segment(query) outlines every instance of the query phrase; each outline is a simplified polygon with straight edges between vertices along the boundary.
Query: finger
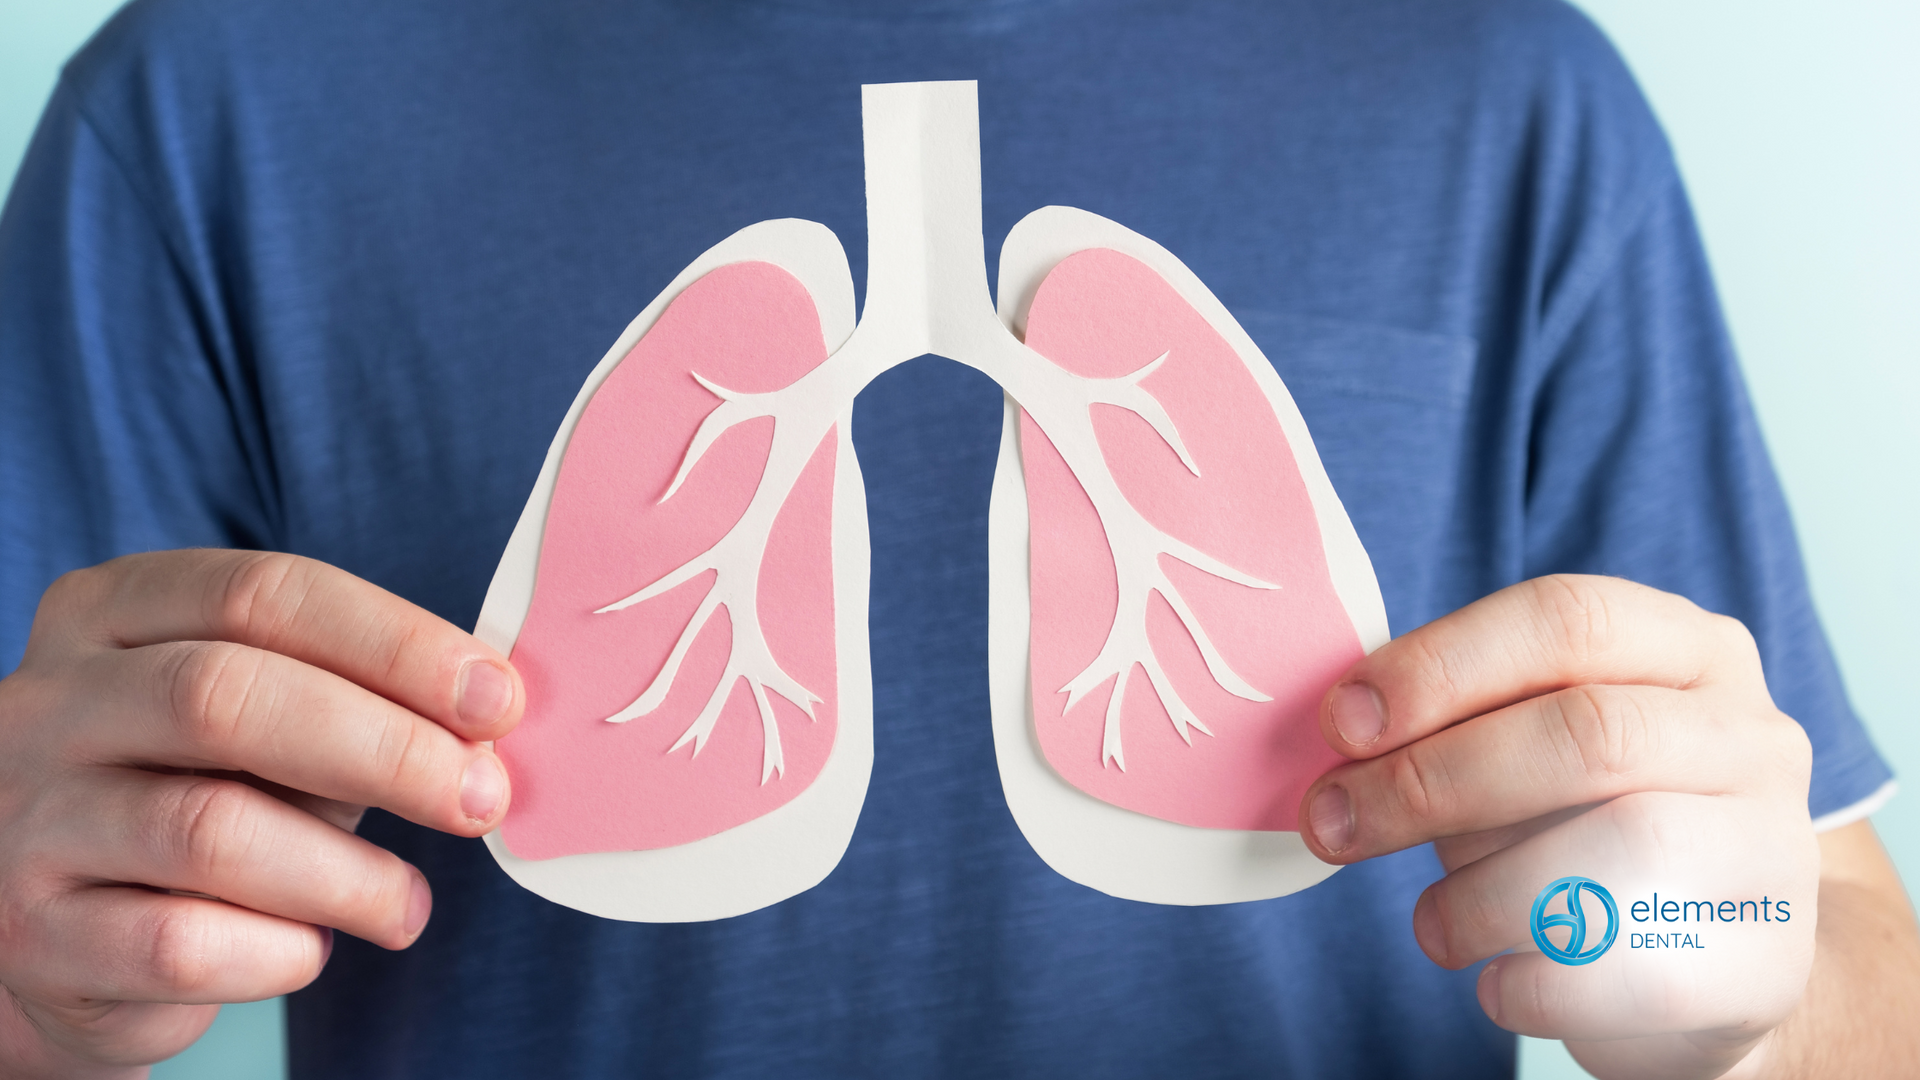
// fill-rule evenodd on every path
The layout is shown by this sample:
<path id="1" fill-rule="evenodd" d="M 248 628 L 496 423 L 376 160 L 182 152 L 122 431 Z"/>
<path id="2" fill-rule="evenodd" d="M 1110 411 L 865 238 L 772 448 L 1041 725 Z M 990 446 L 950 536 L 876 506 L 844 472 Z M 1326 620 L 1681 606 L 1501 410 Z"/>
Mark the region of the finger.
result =
<path id="1" fill-rule="evenodd" d="M 1782 982 L 1757 971 L 1748 979 L 1711 981 L 1703 969 L 1663 956 L 1621 954 L 1620 962 L 1603 968 L 1601 963 L 1576 967 L 1557 963 L 1538 952 L 1519 952 L 1491 961 L 1478 977 L 1477 992 L 1482 1009 L 1502 1028 L 1532 1037 L 1586 1041 L 1688 1036 L 1694 1032 L 1743 1030 L 1765 1032 L 1787 1016 L 1800 993 L 1797 984 L 1786 992 L 1770 992 Z M 1736 1059 L 1744 1046 L 1729 1047 Z"/>
<path id="2" fill-rule="evenodd" d="M 59 893 L 16 915 L 14 932 L 7 935 L 6 985 L 25 998 L 74 1009 L 101 1002 L 126 1001 L 204 1004 L 260 1000 L 297 990 L 318 975 L 331 948 L 331 931 L 204 898 L 163 894 L 136 888 L 81 888 Z"/>
<path id="3" fill-rule="evenodd" d="M 1465 866 L 1422 894 L 1414 915 L 1416 939 L 1435 961 L 1454 969 L 1510 947 L 1521 950 L 1490 962 L 1480 981 L 1481 1004 L 1501 1026 L 1525 1034 L 1554 1039 L 1610 1040 L 1693 1032 L 1765 1030 L 1792 1009 L 1812 963 L 1817 915 L 1817 852 L 1808 822 L 1768 821 L 1781 811 L 1762 800 L 1658 794 L 1626 796 L 1520 844 Z M 1592 879 L 1606 895 L 1584 897 L 1577 917 L 1585 921 L 1579 962 L 1563 963 L 1543 954 L 1535 942 L 1534 906 L 1550 884 L 1573 875 Z M 1768 898 L 1768 917 L 1749 920 L 1733 901 L 1757 901 Z M 1563 931 L 1544 921 L 1536 928 L 1564 946 Z"/>
<path id="4" fill-rule="evenodd" d="M 1670 791 L 1699 794 L 1762 790 L 1803 782 L 1793 771 L 1800 758 L 1790 747 L 1804 739 L 1794 722 L 1773 710 L 1758 720 L 1725 704 L 1724 697 L 1648 686 L 1587 685 L 1548 694 L 1457 725 L 1387 754 L 1341 766 L 1316 780 L 1303 797 L 1305 837 L 1323 859 L 1344 864 L 1447 837 L 1514 825 L 1570 806 L 1599 802 L 1636 791 Z"/>
<path id="5" fill-rule="evenodd" d="M 1570 1055 L 1592 1075 L 1600 1077 L 1685 1077 L 1716 1078 L 1726 1076 L 1730 1067 L 1756 1052 L 1755 1045 L 1770 1033 L 1737 1029 L 1717 1032 L 1690 1032 L 1585 1042 L 1576 1040 L 1566 1043 Z"/>
<path id="6" fill-rule="evenodd" d="M 1769 800 L 1651 793 L 1623 797 L 1507 849 L 1461 867 L 1424 891 L 1414 908 L 1414 932 L 1423 950 L 1440 966 L 1459 969 L 1510 948 L 1533 948 L 1532 905 L 1544 887 L 1560 878 L 1577 875 L 1600 881 L 1617 901 L 1616 937 L 1625 938 L 1632 930 L 1675 930 L 1670 919 L 1653 920 L 1648 909 L 1635 911 L 1633 904 L 1658 892 L 1673 900 L 1788 900 L 1788 919 L 1763 924 L 1781 932 L 1746 950 L 1731 948 L 1728 938 L 1761 927 L 1759 911 L 1735 928 L 1705 917 L 1697 908 L 1688 914 L 1688 929 L 1699 930 L 1703 921 L 1722 945 L 1711 957 L 1766 958 L 1805 939 L 1810 948 L 1817 884 L 1817 849 L 1808 820 L 1788 821 Z"/>
<path id="7" fill-rule="evenodd" d="M 1432 846 L 1444 870 L 1449 873 L 1487 856 L 1509 848 L 1592 809 L 1592 804 L 1569 807 L 1515 824 L 1436 840 Z"/>
<path id="8" fill-rule="evenodd" d="M 1752 638 L 1737 621 L 1703 611 L 1683 598 L 1613 578 L 1556 575 L 1511 586 L 1394 640 L 1357 663 L 1322 701 L 1322 732 L 1331 746 L 1352 757 L 1372 757 L 1408 744 L 1459 721 L 1544 693 L 1582 684 L 1646 684 L 1681 689 L 1725 683 L 1765 688 Z"/>
<path id="9" fill-rule="evenodd" d="M 253 788 L 231 780 L 189 776 L 158 776 L 133 770 L 115 769 L 78 774 L 62 798 L 86 805 L 86 811 L 60 815 L 61 825 L 44 836 L 49 856 L 72 858 L 72 872 L 96 883 L 132 884 L 203 894 L 284 919 L 336 928 L 389 948 L 403 948 L 417 938 L 431 912 L 431 893 L 423 876 L 398 857 Z"/>
<path id="10" fill-rule="evenodd" d="M 524 705 L 524 688 L 510 664 L 493 649 L 442 619 L 352 574 L 315 560 L 280 553 L 196 550 L 129 556 L 63 577 L 50 591 L 46 602 L 84 613 L 81 632 L 96 643 L 130 649 L 172 641 L 225 641 L 279 653 L 342 677 L 474 740 L 496 739 L 512 728 Z"/>
<path id="11" fill-rule="evenodd" d="M 480 835 L 502 816 L 510 795 L 506 771 L 489 747 L 473 743 L 347 680 L 276 653 L 223 642 L 185 642 L 100 654 L 86 660 L 101 691 L 79 719 L 88 728 L 79 743 L 93 758 L 126 764 L 238 770 L 328 799 L 383 808 L 422 825 L 461 835 Z"/>
<path id="12" fill-rule="evenodd" d="M 252 774 L 233 770 L 188 770 L 189 774 L 231 780 L 259 790 L 277 800 L 313 816 L 347 833 L 355 833 L 366 809 L 365 805 L 330 799 L 266 780 Z"/>

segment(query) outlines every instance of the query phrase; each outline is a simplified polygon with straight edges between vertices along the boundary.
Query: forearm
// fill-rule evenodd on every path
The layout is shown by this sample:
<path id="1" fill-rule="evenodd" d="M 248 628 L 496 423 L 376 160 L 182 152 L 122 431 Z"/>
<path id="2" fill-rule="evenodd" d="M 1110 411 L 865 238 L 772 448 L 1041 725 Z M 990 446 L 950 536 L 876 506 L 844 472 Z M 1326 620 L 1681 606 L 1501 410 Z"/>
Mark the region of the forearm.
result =
<path id="1" fill-rule="evenodd" d="M 1920 1065 L 1920 927 L 1893 868 L 1866 821 L 1821 837 L 1825 865 L 1820 889 L 1816 957 L 1804 998 L 1791 1016 L 1766 1039 L 1750 1061 L 1729 1076 L 1773 1080 L 1845 1077 L 1856 1080 L 1913 1076 Z"/>

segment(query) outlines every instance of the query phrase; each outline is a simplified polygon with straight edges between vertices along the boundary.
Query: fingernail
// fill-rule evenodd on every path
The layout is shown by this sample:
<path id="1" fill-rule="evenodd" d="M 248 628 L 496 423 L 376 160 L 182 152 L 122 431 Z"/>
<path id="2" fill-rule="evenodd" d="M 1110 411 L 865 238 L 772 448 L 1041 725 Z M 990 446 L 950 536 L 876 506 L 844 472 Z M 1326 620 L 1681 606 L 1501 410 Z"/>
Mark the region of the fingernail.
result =
<path id="1" fill-rule="evenodd" d="M 1413 918 L 1413 927 L 1417 942 L 1425 953 L 1436 963 L 1444 964 L 1446 955 L 1444 930 L 1436 902 L 1430 893 L 1423 893 L 1417 902 Z"/>
<path id="2" fill-rule="evenodd" d="M 1330 853 L 1338 853 L 1348 845 L 1353 832 L 1353 822 L 1349 797 L 1342 787 L 1335 785 L 1326 787 L 1314 797 L 1309 809 L 1309 825 L 1315 837 L 1324 849 Z"/>
<path id="3" fill-rule="evenodd" d="M 498 762 L 491 754 L 483 753 L 468 766 L 463 778 L 460 795 L 461 810 L 471 819 L 482 822 L 491 820 L 499 808 L 506 791 L 506 777 Z"/>
<path id="4" fill-rule="evenodd" d="M 478 726 L 494 723 L 504 716 L 512 704 L 514 693 L 513 677 L 490 661 L 475 661 L 468 664 L 461 675 L 456 707 L 460 720 Z"/>
<path id="5" fill-rule="evenodd" d="M 1361 747 L 1369 745 L 1378 739 L 1386 727 L 1385 705 L 1376 690 L 1370 684 L 1355 682 L 1344 684 L 1336 688 L 1330 698 L 1329 707 L 1334 728 L 1345 742 L 1352 746 Z"/>
<path id="6" fill-rule="evenodd" d="M 322 952 L 319 968 L 324 969 L 332 954 L 335 942 L 335 931 L 329 927 L 320 927 Z"/>
<path id="7" fill-rule="evenodd" d="M 1504 959 L 1494 959 L 1484 968 L 1477 983 L 1476 992 L 1478 1002 L 1489 1017 L 1497 1024 L 1500 1019 L 1499 968 Z"/>
<path id="8" fill-rule="evenodd" d="M 409 939 L 417 938 L 427 924 L 432 908 L 432 897 L 430 888 L 424 878 L 416 873 L 409 900 L 404 932 Z"/>

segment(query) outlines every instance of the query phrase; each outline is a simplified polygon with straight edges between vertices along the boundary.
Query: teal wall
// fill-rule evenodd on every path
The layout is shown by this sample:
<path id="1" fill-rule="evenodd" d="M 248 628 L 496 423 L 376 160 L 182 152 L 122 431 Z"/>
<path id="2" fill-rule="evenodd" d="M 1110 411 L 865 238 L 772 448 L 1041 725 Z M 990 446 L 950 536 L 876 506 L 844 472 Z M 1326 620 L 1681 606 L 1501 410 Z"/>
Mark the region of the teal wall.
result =
<path id="1" fill-rule="evenodd" d="M 1905 681 L 1920 645 L 1920 562 L 1912 539 L 1920 530 L 1920 196 L 1920 4 L 1901 0 L 1581 0 L 1624 50 L 1672 135 L 1694 197 L 1765 429 L 1797 517 L 1818 601 L 1858 705 L 1898 772 L 1920 773 L 1920 728 Z M 11 175 L 60 62 L 116 4 L 92 0 L 0 0 L 0 177 Z M 281 1008 L 273 1002 L 229 1009 L 197 1048 L 156 1070 L 156 1077 L 204 1080 L 261 1080 L 280 1076 Z M 1920 798 L 1896 799 L 1874 819 L 1909 880 L 1920 880 Z M 1531 1080 L 1583 1076 L 1556 1044 L 1526 1041 L 1522 1071 Z"/>
<path id="2" fill-rule="evenodd" d="M 102 0 L 0 0 L 0 177 L 11 179 L 61 63 L 119 3 Z"/>

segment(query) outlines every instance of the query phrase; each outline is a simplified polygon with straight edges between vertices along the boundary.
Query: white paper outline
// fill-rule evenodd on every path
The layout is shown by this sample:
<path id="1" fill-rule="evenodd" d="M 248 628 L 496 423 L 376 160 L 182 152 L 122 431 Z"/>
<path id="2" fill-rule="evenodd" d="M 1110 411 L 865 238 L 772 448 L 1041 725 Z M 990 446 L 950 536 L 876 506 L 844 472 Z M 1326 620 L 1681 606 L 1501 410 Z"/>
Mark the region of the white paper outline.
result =
<path id="1" fill-rule="evenodd" d="M 686 845 L 641 851 L 588 853 L 541 860 L 521 859 L 508 849 L 497 829 L 484 838 L 496 861 L 517 883 L 550 900 L 604 918 L 650 922 L 704 921 L 743 914 L 778 902 L 818 884 L 840 862 L 863 804 L 872 764 L 871 680 L 866 626 L 870 555 L 864 485 L 852 444 L 850 407 L 838 423 L 833 512 L 833 554 L 836 619 L 837 714 L 834 744 L 821 771 L 804 792 L 766 815 Z M 854 304 L 850 270 L 840 241 L 823 225 L 792 218 L 752 224 L 710 249 L 688 266 L 631 324 L 587 378 L 553 440 L 532 494 L 511 537 L 476 623 L 476 637 L 509 655 L 532 602 L 542 536 L 565 447 L 592 395 L 674 299 L 692 283 L 722 265 L 758 261 L 778 265 L 798 278 L 814 300 L 830 355 L 852 335 Z"/>
<path id="2" fill-rule="evenodd" d="M 817 884 L 836 865 L 852 835 L 871 769 L 871 690 L 867 636 L 868 543 L 864 495 L 849 431 L 854 395 L 884 370 L 923 354 L 938 354 L 983 371 L 1004 389 L 1009 411 L 990 512 L 990 677 L 997 758 L 1013 815 L 1044 860 L 1071 879 L 1123 898 L 1178 904 L 1222 903 L 1278 896 L 1321 880 L 1336 869 L 1313 859 L 1295 833 L 1199 829 L 1112 806 L 1067 784 L 1046 762 L 1034 738 L 1029 689 L 1027 516 L 1014 422 L 1023 406 L 1075 474 L 1101 521 L 1126 595 L 1160 590 L 1178 614 L 1185 607 L 1157 567 L 1159 553 L 1252 588 L 1273 587 L 1157 529 L 1127 501 L 1092 430 L 1094 402 L 1136 411 L 1192 469 L 1181 438 L 1162 406 L 1138 384 L 1147 370 L 1109 379 L 1081 377 L 1032 352 L 1015 334 L 1038 283 L 1063 257 L 1094 246 L 1120 250 L 1153 267 L 1231 343 L 1272 404 L 1311 496 L 1337 593 L 1368 651 L 1386 640 L 1386 620 L 1369 562 L 1323 470 L 1300 415 L 1271 365 L 1199 279 L 1162 247 L 1094 214 L 1054 207 L 1031 214 L 1009 236 L 1002 260 L 1002 312 L 989 299 L 981 226 L 977 94 L 973 82 L 863 86 L 869 250 L 866 308 L 850 332 L 851 280 L 839 242 L 823 226 L 790 220 L 753 225 L 700 256 L 646 309 L 591 374 L 561 426 L 481 612 L 477 634 L 504 652 L 510 650 L 531 602 L 540 541 L 566 442 L 593 392 L 683 288 L 717 266 L 754 259 L 794 272 L 817 301 L 830 357 L 785 389 L 758 396 L 788 441 L 809 451 L 832 423 L 840 432 L 833 521 L 840 715 L 838 734 L 826 766 L 805 792 L 765 816 L 689 844 L 646 851 L 584 854 L 537 861 L 516 858 L 494 833 L 488 846 L 514 880 L 550 899 L 605 917 L 662 922 L 722 918 L 772 904 Z M 1205 628 L 1185 619 L 1216 681 L 1231 693 L 1259 695 L 1209 651 Z M 1144 631 L 1117 615 L 1108 642 L 1117 655 L 1144 648 Z M 785 499 L 795 468 L 769 468 L 754 498 Z M 1177 731 L 1203 725 L 1157 684 Z M 1121 762 L 1115 724 L 1102 754 Z"/>
<path id="3" fill-rule="evenodd" d="M 1020 407 L 1009 394 L 989 511 L 990 580 L 989 655 L 995 745 L 1005 793 L 1015 821 L 1041 858 L 1065 877 L 1117 897 L 1160 904 L 1197 905 L 1265 899 L 1292 893 L 1324 880 L 1339 868 L 1316 859 L 1297 833 L 1210 829 L 1169 822 L 1107 803 L 1067 783 L 1047 762 L 1035 732 L 1030 674 L 1029 508 L 1019 447 Z M 1028 313 L 1041 282 L 1065 257 L 1097 247 L 1119 251 L 1151 267 L 1229 342 L 1264 391 L 1286 436 L 1315 511 L 1333 584 L 1366 652 L 1389 640 L 1387 620 L 1371 563 L 1324 470 L 1303 418 L 1274 368 L 1206 285 L 1163 246 L 1096 214 L 1058 206 L 1035 210 L 1014 227 L 1002 248 L 999 284 L 1000 318 L 1023 338 Z"/>

